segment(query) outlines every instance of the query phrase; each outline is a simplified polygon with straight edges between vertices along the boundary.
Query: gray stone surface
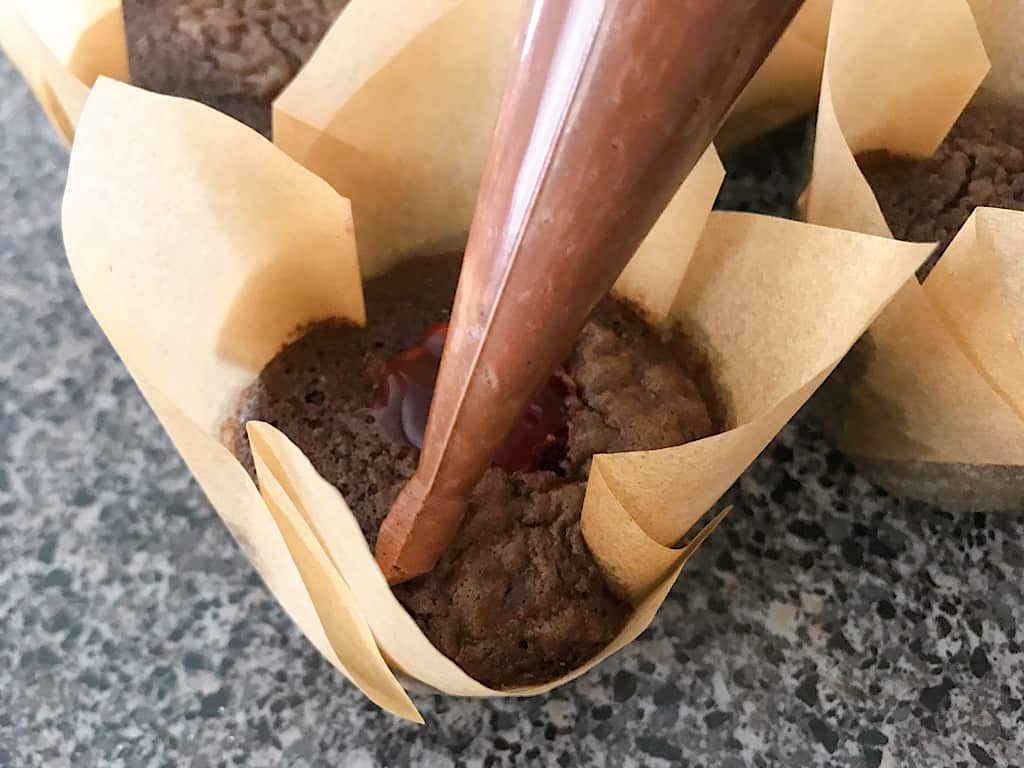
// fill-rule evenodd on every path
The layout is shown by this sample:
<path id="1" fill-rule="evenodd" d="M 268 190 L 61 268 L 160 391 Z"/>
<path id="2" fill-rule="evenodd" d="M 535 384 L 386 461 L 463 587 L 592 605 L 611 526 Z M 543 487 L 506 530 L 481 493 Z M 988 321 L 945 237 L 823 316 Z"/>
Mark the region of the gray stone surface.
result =
<path id="1" fill-rule="evenodd" d="M 988 766 L 1017 764 L 1023 748 L 1024 659 L 1018 627 L 1024 618 L 1024 520 L 1010 516 L 961 516 L 892 500 L 859 478 L 802 417 L 788 427 L 728 495 L 738 508 L 692 562 L 652 627 L 638 642 L 576 683 L 531 700 L 476 701 L 417 695 L 427 727 L 406 725 L 378 712 L 320 659 L 265 591 L 200 493 L 84 306 L 62 256 L 59 210 L 66 156 L 6 61 L 0 61 L 0 766 L 353 766 L 388 765 Z M 782 205 L 777 188 L 793 166 L 766 160 L 735 176 L 722 202 L 756 208 Z"/>

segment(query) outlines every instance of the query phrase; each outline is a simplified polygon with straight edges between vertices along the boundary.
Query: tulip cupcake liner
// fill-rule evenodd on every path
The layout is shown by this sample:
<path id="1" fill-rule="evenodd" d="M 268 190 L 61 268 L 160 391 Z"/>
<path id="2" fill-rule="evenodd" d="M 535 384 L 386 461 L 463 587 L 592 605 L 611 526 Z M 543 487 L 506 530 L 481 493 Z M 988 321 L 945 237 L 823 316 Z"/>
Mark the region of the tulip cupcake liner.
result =
<path id="1" fill-rule="evenodd" d="M 924 281 L 909 280 L 815 400 L 829 436 L 865 474 L 897 494 L 953 509 L 1019 510 L 1024 502 L 1024 365 L 1020 304 L 1024 298 L 1020 254 L 1024 239 L 1024 212 L 979 207 L 960 229 Z M 1019 55 L 1020 32 L 1024 27 L 1024 3 L 955 0 L 927 3 L 837 0 L 833 7 L 818 118 L 812 177 L 804 198 L 807 221 L 887 237 L 892 236 L 877 199 L 856 158 L 877 151 L 922 158 L 931 157 L 967 104 L 1024 105 L 1024 63 Z"/>

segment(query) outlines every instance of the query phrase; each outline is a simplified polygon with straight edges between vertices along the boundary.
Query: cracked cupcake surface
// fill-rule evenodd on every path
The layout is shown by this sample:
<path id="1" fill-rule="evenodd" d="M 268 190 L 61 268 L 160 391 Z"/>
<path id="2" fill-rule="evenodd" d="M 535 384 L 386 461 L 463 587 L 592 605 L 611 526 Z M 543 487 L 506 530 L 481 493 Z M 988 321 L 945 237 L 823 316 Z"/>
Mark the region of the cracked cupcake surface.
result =
<path id="1" fill-rule="evenodd" d="M 932 157 L 924 159 L 896 156 L 886 152 L 873 152 L 859 156 L 857 160 L 876 197 L 894 237 L 904 240 L 925 242 L 934 241 L 940 243 L 939 254 L 943 251 L 975 209 L 980 206 L 1024 210 L 1024 108 L 994 105 L 986 106 L 972 105 L 965 110 Z M 922 276 L 935 264 L 937 256 L 926 264 Z"/>
<path id="2" fill-rule="evenodd" d="M 538 471 L 514 472 L 491 468 L 474 490 L 459 535 L 432 573 L 393 588 L 396 596 L 435 645 L 474 678 L 490 686 L 503 687 L 549 681 L 579 666 L 612 640 L 625 623 L 631 608 L 610 592 L 581 535 L 580 518 L 591 456 L 596 453 L 670 447 L 712 434 L 721 428 L 706 364 L 679 339 L 658 334 L 624 303 L 606 299 L 596 308 L 559 375 L 565 385 L 566 441 L 560 454 L 547 454 Z M 365 285 L 368 325 L 363 329 L 332 322 L 317 324 L 279 352 L 243 396 L 234 425 L 231 447 L 252 473 L 253 466 L 243 424 L 248 420 L 265 420 L 281 430 L 303 451 L 323 477 L 341 490 L 371 547 L 391 503 L 416 466 L 417 450 L 382 433 L 376 422 L 374 382 L 368 372 L 374 360 L 389 358 L 415 345 L 426 328 L 447 320 L 458 278 L 459 254 L 411 260 Z"/>
<path id="3" fill-rule="evenodd" d="M 160 93 L 199 100 L 230 115 L 269 136 L 271 120 L 270 104 L 305 63 L 349 0 L 122 0 L 132 83 Z"/>

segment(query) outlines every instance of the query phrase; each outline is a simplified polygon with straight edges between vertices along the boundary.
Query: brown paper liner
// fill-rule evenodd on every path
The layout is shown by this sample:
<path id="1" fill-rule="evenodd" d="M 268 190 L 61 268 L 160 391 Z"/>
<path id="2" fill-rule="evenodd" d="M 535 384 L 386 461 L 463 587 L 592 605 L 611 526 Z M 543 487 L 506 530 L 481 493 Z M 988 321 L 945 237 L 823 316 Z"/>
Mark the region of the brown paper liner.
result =
<path id="1" fill-rule="evenodd" d="M 279 109 L 277 125 L 336 187 L 356 192 L 353 208 L 322 180 L 244 126 L 203 106 L 102 79 L 95 86 L 79 121 L 64 203 L 64 234 L 69 260 L 85 300 L 218 512 L 279 601 L 322 654 L 381 706 L 405 718 L 419 718 L 391 670 L 395 669 L 448 694 L 480 696 L 538 694 L 576 677 L 633 640 L 646 628 L 688 559 L 722 517 L 718 516 L 681 550 L 672 547 L 707 511 L 815 388 L 927 255 L 930 248 L 770 218 L 710 211 L 722 168 L 710 149 L 646 240 L 615 291 L 666 325 L 679 325 L 711 354 L 733 428 L 717 436 L 674 448 L 595 457 L 581 520 L 585 539 L 612 584 L 636 607 L 623 632 L 601 654 L 567 676 L 543 685 L 497 692 L 475 681 L 432 646 L 389 590 L 340 492 L 321 478 L 287 437 L 266 424 L 248 424 L 261 489 L 218 441 L 220 425 L 241 391 L 293 330 L 329 315 L 364 323 L 361 277 L 383 272 L 398 256 L 425 252 L 438 243 L 462 245 L 470 217 L 507 52 L 485 44 L 494 13 L 481 17 L 479 2 L 422 3 L 423 17 L 405 13 L 400 24 L 373 24 L 394 0 L 375 0 L 351 5 L 282 103 L 303 106 L 303 119 Z M 437 64 L 439 50 L 459 52 Z"/>
<path id="2" fill-rule="evenodd" d="M 1019 255 L 1024 244 L 1024 213 L 981 208 L 964 225 L 923 285 L 910 281 L 822 390 L 817 405 L 830 436 L 871 478 L 900 495 L 961 509 L 1016 509 L 1024 499 L 1024 387 L 1020 303 L 1024 296 Z M 1024 5 L 1020 0 L 945 0 L 929 3 L 892 3 L 881 0 L 836 0 L 832 15 L 820 106 L 812 178 L 803 202 L 808 221 L 891 237 L 873 192 L 855 162 L 856 155 L 874 150 L 921 156 L 931 155 L 970 99 L 1024 104 L 1024 61 L 1019 54 Z"/>
<path id="3" fill-rule="evenodd" d="M 89 87 L 101 75 L 127 80 L 128 67 L 120 0 L 0 0 L 0 45 L 29 85 L 59 137 L 69 146 Z"/>
<path id="4" fill-rule="evenodd" d="M 715 142 L 720 151 L 725 152 L 814 110 L 817 104 L 823 66 L 832 0 L 805 0 L 804 4 L 768 58 L 742 93 L 721 129 Z"/>

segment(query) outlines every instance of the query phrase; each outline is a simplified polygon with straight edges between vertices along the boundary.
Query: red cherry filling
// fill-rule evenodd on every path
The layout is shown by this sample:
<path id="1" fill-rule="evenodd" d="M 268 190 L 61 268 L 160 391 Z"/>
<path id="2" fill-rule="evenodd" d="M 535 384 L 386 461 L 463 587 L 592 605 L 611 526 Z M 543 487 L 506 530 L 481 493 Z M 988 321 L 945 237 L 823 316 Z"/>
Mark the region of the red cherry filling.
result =
<path id="1" fill-rule="evenodd" d="M 422 448 L 427 419 L 448 327 L 444 322 L 429 327 L 417 344 L 380 365 L 368 365 L 367 370 L 375 385 L 375 413 L 379 429 L 390 439 Z M 527 472 L 543 468 L 556 469 L 564 449 L 568 432 L 565 399 L 567 392 L 565 382 L 553 375 L 535 396 L 494 456 L 491 465 L 512 472 Z"/>

